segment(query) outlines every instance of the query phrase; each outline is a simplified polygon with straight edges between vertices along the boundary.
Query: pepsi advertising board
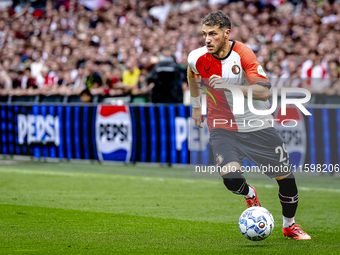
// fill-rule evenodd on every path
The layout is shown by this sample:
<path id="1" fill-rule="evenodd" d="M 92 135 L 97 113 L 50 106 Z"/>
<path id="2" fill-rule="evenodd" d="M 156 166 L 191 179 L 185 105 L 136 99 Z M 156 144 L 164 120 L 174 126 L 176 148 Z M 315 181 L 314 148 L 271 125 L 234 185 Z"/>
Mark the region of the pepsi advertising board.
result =
<path id="1" fill-rule="evenodd" d="M 132 142 L 132 130 L 131 119 L 129 110 L 129 106 L 121 106 L 99 105 L 97 110 L 96 127 L 96 139 L 98 155 L 99 160 L 104 161 L 106 160 L 111 161 L 122 161 L 126 163 L 130 161 Z"/>
<path id="2" fill-rule="evenodd" d="M 100 105 L 96 106 L 78 105 L 38 105 L 2 104 L 0 110 L 1 121 L 0 138 L 0 155 L 23 155 L 41 159 L 50 158 L 65 160 L 76 160 L 80 159 L 91 160 L 129 162 L 143 162 L 167 164 L 194 164 L 211 165 L 215 163 L 209 144 L 209 132 L 206 128 L 199 129 L 192 124 L 191 118 L 190 107 L 182 105 L 147 105 L 114 106 Z M 340 108 L 307 108 L 312 115 L 308 116 L 302 115 L 298 109 L 288 107 L 286 116 L 280 116 L 280 108 L 273 114 L 276 122 L 275 126 L 284 141 L 294 168 L 305 164 L 316 165 L 324 164 L 329 165 L 340 164 Z M 282 124 L 283 119 L 285 125 L 290 127 L 286 129 Z M 252 163 L 245 160 L 244 165 Z"/>
<path id="3" fill-rule="evenodd" d="M 49 114 L 45 116 L 41 115 L 34 115 L 30 114 L 28 115 L 22 114 L 17 115 L 18 139 L 19 144 L 24 144 L 26 139 L 28 144 L 37 143 L 47 144 L 48 142 L 52 142 L 56 146 L 60 145 L 60 141 L 59 126 L 60 122 L 58 116 L 53 116 Z"/>
<path id="4" fill-rule="evenodd" d="M 89 106 L 49 105 L 11 105 L 1 104 L 1 122 L 2 128 L 0 131 L 1 138 L 0 153 L 6 155 L 19 155 L 30 156 L 43 159 L 48 158 L 65 160 L 80 159 L 97 160 L 98 158 L 96 147 L 95 132 L 95 120 L 97 107 Z"/>

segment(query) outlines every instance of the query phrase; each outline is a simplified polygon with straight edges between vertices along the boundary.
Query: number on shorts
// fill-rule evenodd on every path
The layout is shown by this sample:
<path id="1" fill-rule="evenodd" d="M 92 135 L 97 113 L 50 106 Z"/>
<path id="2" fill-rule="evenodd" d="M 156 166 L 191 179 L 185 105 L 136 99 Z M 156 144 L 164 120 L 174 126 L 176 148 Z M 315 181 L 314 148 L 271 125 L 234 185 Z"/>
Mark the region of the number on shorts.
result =
<path id="1" fill-rule="evenodd" d="M 279 162 L 283 162 L 287 160 L 288 157 L 289 159 L 289 155 L 287 149 L 286 149 L 284 144 L 281 145 L 283 146 L 278 146 L 275 148 L 275 152 L 276 154 L 280 153 L 280 158 Z M 284 153 L 286 153 L 287 157 L 284 157 Z"/>

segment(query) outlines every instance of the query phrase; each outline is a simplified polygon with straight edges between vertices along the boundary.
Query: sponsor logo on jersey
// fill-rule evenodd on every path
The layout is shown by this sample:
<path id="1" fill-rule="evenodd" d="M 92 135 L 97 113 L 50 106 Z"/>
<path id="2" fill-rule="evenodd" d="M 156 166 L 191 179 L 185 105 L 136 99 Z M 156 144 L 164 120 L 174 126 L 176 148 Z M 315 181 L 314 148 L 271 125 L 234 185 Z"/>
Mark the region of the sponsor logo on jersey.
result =
<path id="1" fill-rule="evenodd" d="M 207 68 L 207 70 L 205 66 L 204 65 L 204 69 L 207 73 L 208 72 L 210 71 L 210 67 Z"/>
<path id="2" fill-rule="evenodd" d="M 298 169 L 299 166 L 304 164 L 306 149 L 307 142 L 306 135 L 306 130 L 305 125 L 304 118 L 302 114 L 297 107 L 293 106 L 287 106 L 286 116 L 281 115 L 281 107 L 277 110 L 274 116 L 275 122 L 275 127 L 279 133 L 282 138 L 289 155 L 292 165 L 293 169 Z M 285 123 L 290 126 L 289 128 L 281 126 L 281 120 L 286 120 Z M 291 124 L 288 123 L 291 122 Z"/>
<path id="3" fill-rule="evenodd" d="M 238 65 L 233 65 L 231 69 L 233 73 L 237 75 L 238 74 L 239 74 L 241 69 L 240 68 Z"/>
<path id="4" fill-rule="evenodd" d="M 28 143 L 26 144 L 42 143 L 43 144 L 52 143 L 56 146 L 60 145 L 59 126 L 59 117 L 50 115 L 45 116 L 39 115 L 30 115 L 18 114 L 18 140 L 19 144 Z"/>
<path id="5" fill-rule="evenodd" d="M 259 65 L 257 69 L 259 75 L 261 75 L 267 77 L 267 76 L 263 69 L 261 65 Z"/>
<path id="6" fill-rule="evenodd" d="M 96 123 L 96 141 L 97 145 L 98 157 L 101 160 L 120 161 L 129 162 L 131 153 L 132 139 L 132 130 L 131 119 L 129 110 L 128 106 L 117 106 L 99 105 L 97 114 Z"/>

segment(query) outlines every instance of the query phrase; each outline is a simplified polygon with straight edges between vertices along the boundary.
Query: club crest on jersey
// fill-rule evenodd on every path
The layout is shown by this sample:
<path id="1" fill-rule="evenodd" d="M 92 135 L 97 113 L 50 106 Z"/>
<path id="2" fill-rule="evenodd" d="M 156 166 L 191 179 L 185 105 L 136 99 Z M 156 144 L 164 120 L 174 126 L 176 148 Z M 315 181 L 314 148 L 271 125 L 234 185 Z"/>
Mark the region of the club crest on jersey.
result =
<path id="1" fill-rule="evenodd" d="M 235 64 L 236 65 L 233 65 L 231 69 L 233 73 L 237 75 L 238 74 L 239 74 L 241 69 L 240 68 L 239 66 Z"/>
<path id="2" fill-rule="evenodd" d="M 224 161 L 224 157 L 221 155 L 217 155 L 216 159 L 216 163 L 219 165 Z"/>

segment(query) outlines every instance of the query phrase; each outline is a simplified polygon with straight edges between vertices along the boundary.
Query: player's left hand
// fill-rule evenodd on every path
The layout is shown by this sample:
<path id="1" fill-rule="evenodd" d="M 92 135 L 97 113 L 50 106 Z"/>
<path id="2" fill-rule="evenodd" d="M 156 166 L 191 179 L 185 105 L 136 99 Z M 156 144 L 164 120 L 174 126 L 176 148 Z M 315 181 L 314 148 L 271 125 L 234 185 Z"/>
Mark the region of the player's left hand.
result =
<path id="1" fill-rule="evenodd" d="M 215 75 L 212 75 L 209 79 L 209 85 L 214 88 L 217 84 L 218 85 L 226 84 L 225 80 L 220 76 L 213 74 Z"/>
<path id="2" fill-rule="evenodd" d="M 192 111 L 192 116 L 194 120 L 195 124 L 196 127 L 203 128 L 201 125 L 201 123 L 203 123 L 205 119 L 205 116 L 203 115 L 202 114 L 201 108 L 193 108 Z"/>

